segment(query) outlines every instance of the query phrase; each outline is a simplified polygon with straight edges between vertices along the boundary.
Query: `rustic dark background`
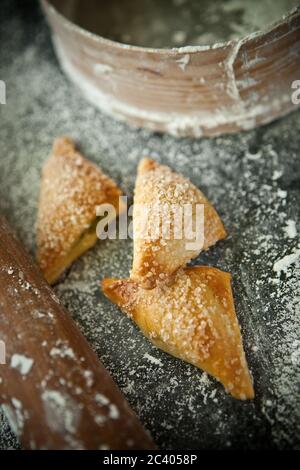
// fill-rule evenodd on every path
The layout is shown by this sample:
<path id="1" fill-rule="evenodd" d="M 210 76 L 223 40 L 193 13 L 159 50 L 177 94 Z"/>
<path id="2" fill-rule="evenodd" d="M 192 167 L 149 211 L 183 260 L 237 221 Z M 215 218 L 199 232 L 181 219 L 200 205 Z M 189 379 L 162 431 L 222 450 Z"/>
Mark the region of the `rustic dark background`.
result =
<path id="1" fill-rule="evenodd" d="M 240 402 L 227 395 L 218 383 L 195 368 L 171 357 L 153 347 L 121 312 L 104 298 L 99 288 L 99 280 L 106 276 L 126 277 L 131 266 L 132 246 L 130 241 L 97 242 L 96 247 L 77 261 L 56 288 L 56 292 L 117 382 L 142 421 L 161 448 L 242 448 L 247 449 L 274 448 L 300 448 L 300 339 L 299 236 L 290 228 L 295 221 L 299 232 L 300 192 L 299 144 L 300 140 L 300 113 L 296 112 L 284 119 L 262 128 L 235 136 L 225 136 L 209 140 L 177 139 L 130 128 L 102 114 L 87 103 L 61 72 L 52 47 L 50 34 L 37 1 L 2 0 L 0 16 L 0 79 L 7 83 L 7 104 L 0 107 L 0 210 L 9 220 L 29 251 L 34 254 L 35 223 L 40 171 L 55 137 L 67 133 L 76 139 L 82 151 L 119 182 L 125 193 L 132 197 L 137 162 L 142 156 L 148 154 L 190 177 L 205 193 L 217 208 L 229 233 L 229 238 L 196 259 L 196 263 L 213 265 L 232 273 L 237 314 L 241 324 L 247 358 L 254 377 L 256 399 L 250 402 Z M 0 420 L 0 449 L 19 447 L 2 414 Z M 293 255 L 293 263 L 282 264 L 283 272 L 274 271 L 274 264 L 288 255 Z"/>

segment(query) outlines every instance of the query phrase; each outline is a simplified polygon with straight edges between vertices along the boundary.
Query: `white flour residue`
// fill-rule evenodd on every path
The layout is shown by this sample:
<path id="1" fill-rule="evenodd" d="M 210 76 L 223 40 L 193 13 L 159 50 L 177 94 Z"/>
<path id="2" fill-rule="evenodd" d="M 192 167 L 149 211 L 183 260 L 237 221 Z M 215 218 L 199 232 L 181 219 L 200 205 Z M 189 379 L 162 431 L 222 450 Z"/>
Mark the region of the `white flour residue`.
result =
<path id="1" fill-rule="evenodd" d="M 277 273 L 283 272 L 286 273 L 289 267 L 296 263 L 298 260 L 300 256 L 300 249 L 297 249 L 292 253 L 283 257 L 275 262 L 273 266 L 273 270 Z"/>
<path id="2" fill-rule="evenodd" d="M 275 170 L 273 173 L 272 179 L 275 181 L 279 179 L 282 175 L 284 173 L 280 170 Z"/>
<path id="3" fill-rule="evenodd" d="M 260 151 L 258 151 L 258 152 L 254 154 L 247 152 L 246 155 L 247 159 L 250 160 L 254 161 L 259 160 L 260 160 L 262 156 L 262 152 Z"/>
<path id="4" fill-rule="evenodd" d="M 109 407 L 109 417 L 114 420 L 118 419 L 120 416 L 120 415 L 119 411 L 115 404 L 110 404 Z"/>
<path id="5" fill-rule="evenodd" d="M 297 234 L 296 222 L 293 220 L 290 219 L 286 221 L 286 226 L 284 227 L 284 231 L 287 237 L 292 239 L 296 238 Z"/>
<path id="6" fill-rule="evenodd" d="M 299 338 L 299 271 L 293 263 L 286 274 L 273 271 L 273 263 L 295 252 L 299 230 L 295 238 L 284 237 L 283 230 L 289 220 L 299 221 L 299 191 L 294 184 L 298 162 L 296 152 L 299 135 L 300 116 L 297 112 L 257 131 L 211 139 L 174 139 L 167 135 L 152 134 L 145 130 L 134 130 L 99 113 L 85 101 L 59 70 L 51 46 L 48 30 L 41 30 L 31 45 L 20 27 L 20 21 L 14 18 L 7 25 L 6 44 L 0 51 L 2 62 L 6 64 L 7 79 L 13 89 L 1 118 L 0 137 L 4 158 L 0 159 L 0 211 L 7 216 L 30 253 L 35 254 L 35 224 L 41 168 L 50 150 L 54 138 L 68 133 L 77 140 L 83 152 L 118 182 L 128 196 L 132 198 L 137 165 L 142 155 L 151 155 L 192 179 L 216 207 L 230 236 L 197 259 L 195 263 L 213 265 L 231 273 L 237 314 L 241 324 L 247 359 L 253 374 L 257 398 L 254 404 L 250 402 L 238 403 L 224 392 L 221 385 L 197 369 L 153 348 L 148 341 L 124 315 L 102 295 L 98 284 L 103 277 L 126 278 L 132 263 L 132 246 L 130 240 L 109 240 L 98 243 L 73 264 L 63 280 L 55 286 L 55 291 L 74 319 L 97 354 L 121 388 L 144 424 L 153 433 L 160 448 L 175 449 L 179 442 L 187 447 L 204 448 L 208 441 L 215 447 L 224 448 L 230 440 L 232 446 L 250 448 L 263 444 L 279 448 L 290 448 L 296 445 L 295 435 L 300 433 L 298 344 Z M 0 414 L 0 446 L 6 448 L 17 447 L 6 422 Z M 162 366 L 153 366 L 143 358 L 145 354 L 153 355 L 162 362 Z M 282 198 L 277 193 L 279 182 L 281 189 L 288 192 L 288 197 Z M 52 382 L 50 373 L 43 385 L 46 391 Z M 72 434 L 68 433 L 70 445 L 79 447 Z M 95 379 L 89 372 L 86 379 L 90 385 Z M 183 48 L 180 55 L 189 54 L 191 50 Z M 247 154 L 261 156 L 256 159 L 246 158 Z M 197 124 L 201 126 L 205 120 L 200 117 Z"/>
<path id="7" fill-rule="evenodd" d="M 109 399 L 104 395 L 98 392 L 95 396 L 95 400 L 98 405 L 101 406 L 108 407 L 108 417 L 114 420 L 119 418 L 120 416 L 119 410 L 115 404 L 111 403 Z M 101 423 L 106 418 L 101 415 L 97 418 L 99 423 Z"/>
<path id="8" fill-rule="evenodd" d="M 280 189 L 279 188 L 277 192 L 279 197 L 283 199 L 285 199 L 287 196 L 287 191 Z"/>
<path id="9" fill-rule="evenodd" d="M 81 415 L 81 406 L 78 404 L 68 395 L 55 390 L 45 390 L 42 395 L 47 422 L 50 428 L 54 431 L 63 432 L 63 431 L 75 434 L 78 427 Z"/>
<path id="10" fill-rule="evenodd" d="M 10 405 L 6 404 L 2 404 L 2 408 L 5 415 L 14 434 L 17 436 L 21 434 L 23 427 L 23 422 L 19 423 L 16 414 L 14 410 Z"/>
<path id="11" fill-rule="evenodd" d="M 56 356 L 63 358 L 67 357 L 71 359 L 76 360 L 76 357 L 74 352 L 72 348 L 67 343 L 60 340 L 58 340 L 55 347 L 53 347 L 50 351 L 50 356 L 53 357 L 58 357 Z"/>
<path id="12" fill-rule="evenodd" d="M 156 358 L 151 355 L 147 353 L 146 352 L 143 357 L 148 360 L 153 364 L 160 366 L 164 365 L 163 364 L 161 360 Z"/>
<path id="13" fill-rule="evenodd" d="M 30 371 L 32 367 L 34 362 L 33 359 L 32 359 L 20 354 L 13 354 L 11 358 L 11 361 L 10 366 L 15 369 L 19 371 L 22 375 L 27 375 Z"/>
<path id="14" fill-rule="evenodd" d="M 109 403 L 109 399 L 104 395 L 100 393 L 98 393 L 95 395 L 95 399 L 96 403 L 102 406 L 108 405 Z"/>
<path id="15" fill-rule="evenodd" d="M 175 61 L 177 62 L 179 67 L 180 67 L 182 71 L 185 71 L 188 64 L 189 64 L 190 60 L 190 56 L 188 53 L 181 58 Z"/>
<path id="16" fill-rule="evenodd" d="M 85 377 L 87 387 L 89 387 L 89 388 L 93 385 L 94 381 L 94 376 L 93 372 L 89 370 L 85 370 L 83 373 L 84 379 Z"/>
<path id="17" fill-rule="evenodd" d="M 5 414 L 13 431 L 17 436 L 21 435 L 24 427 L 25 421 L 28 417 L 28 413 L 24 410 L 21 401 L 14 397 L 11 400 L 11 404 L 3 404 L 2 407 Z"/>
<path id="18" fill-rule="evenodd" d="M 103 75 L 107 75 L 108 74 L 113 70 L 112 67 L 106 64 L 96 63 L 94 66 L 94 70 L 95 74 L 99 76 Z"/>

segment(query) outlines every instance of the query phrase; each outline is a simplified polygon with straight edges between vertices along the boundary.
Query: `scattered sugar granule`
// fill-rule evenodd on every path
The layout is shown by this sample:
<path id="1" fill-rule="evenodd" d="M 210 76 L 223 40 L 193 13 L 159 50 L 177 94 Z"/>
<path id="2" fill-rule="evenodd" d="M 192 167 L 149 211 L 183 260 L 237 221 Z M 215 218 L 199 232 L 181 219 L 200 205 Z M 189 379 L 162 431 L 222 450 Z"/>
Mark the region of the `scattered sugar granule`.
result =
<path id="1" fill-rule="evenodd" d="M 253 153 L 247 152 L 246 155 L 247 159 L 250 160 L 255 161 L 260 159 L 262 155 L 262 153 L 263 152 L 259 151 L 255 154 L 251 154 Z"/>
<path id="2" fill-rule="evenodd" d="M 287 273 L 287 269 L 297 261 L 300 255 L 300 249 L 296 249 L 295 252 L 285 256 L 279 260 L 275 262 L 273 266 L 273 270 L 278 273 L 283 272 Z"/>
<path id="3" fill-rule="evenodd" d="M 148 359 L 151 363 L 156 365 L 163 366 L 163 365 L 162 361 L 158 359 L 147 353 L 145 353 L 143 357 L 146 359 Z"/>
<path id="4" fill-rule="evenodd" d="M 296 223 L 294 220 L 288 219 L 286 223 L 286 227 L 284 227 L 285 235 L 286 233 L 287 237 L 292 239 L 296 237 L 297 235 Z"/>
<path id="5" fill-rule="evenodd" d="M 282 175 L 283 174 L 282 171 L 278 170 L 275 170 L 273 173 L 272 179 L 274 180 L 272 181 L 275 181 L 279 179 Z"/>
<path id="6" fill-rule="evenodd" d="M 287 196 L 287 191 L 279 189 L 278 189 L 277 193 L 280 198 L 285 199 Z"/>
<path id="7" fill-rule="evenodd" d="M 109 416 L 110 418 L 115 420 L 119 418 L 120 414 L 118 409 L 115 404 L 110 404 L 109 407 Z"/>

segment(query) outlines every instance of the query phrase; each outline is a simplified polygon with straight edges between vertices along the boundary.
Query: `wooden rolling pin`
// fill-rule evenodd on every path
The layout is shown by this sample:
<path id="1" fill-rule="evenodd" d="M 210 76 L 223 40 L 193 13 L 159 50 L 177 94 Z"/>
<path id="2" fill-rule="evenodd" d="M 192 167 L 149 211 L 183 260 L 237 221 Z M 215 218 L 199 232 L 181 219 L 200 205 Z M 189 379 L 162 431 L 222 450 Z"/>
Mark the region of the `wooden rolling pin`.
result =
<path id="1" fill-rule="evenodd" d="M 153 442 L 142 426 L 112 379 L 72 320 L 67 310 L 62 306 L 34 263 L 26 253 L 20 242 L 16 238 L 5 220 L 0 217 L 0 341 L 6 345 L 6 365 L 0 365 L 0 398 L 5 413 L 14 431 L 18 436 L 23 447 L 29 449 L 155 449 Z"/>

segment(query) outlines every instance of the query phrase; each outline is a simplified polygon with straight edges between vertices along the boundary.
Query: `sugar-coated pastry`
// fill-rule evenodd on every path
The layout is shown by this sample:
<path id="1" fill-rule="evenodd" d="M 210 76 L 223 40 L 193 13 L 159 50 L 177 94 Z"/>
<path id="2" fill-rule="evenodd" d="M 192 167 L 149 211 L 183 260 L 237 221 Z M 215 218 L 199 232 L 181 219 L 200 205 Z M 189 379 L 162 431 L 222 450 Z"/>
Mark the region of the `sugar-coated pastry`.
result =
<path id="1" fill-rule="evenodd" d="M 158 283 L 168 281 L 169 277 L 193 258 L 197 256 L 201 250 L 205 250 L 216 243 L 217 241 L 226 237 L 226 232 L 221 220 L 216 211 L 199 189 L 192 184 L 190 180 L 181 175 L 174 172 L 168 166 L 162 165 L 148 158 L 144 158 L 139 164 L 134 197 L 133 223 L 134 233 L 134 254 L 133 265 L 130 277 L 146 289 L 153 289 Z M 199 206 L 204 207 L 204 225 L 202 219 L 202 232 L 196 224 L 196 219 L 201 222 L 201 218 L 197 212 Z M 195 239 L 190 238 L 194 231 Z"/>
<path id="2" fill-rule="evenodd" d="M 37 259 L 47 281 L 52 285 L 67 267 L 77 258 L 96 243 L 97 239 L 96 230 L 97 221 L 96 212 L 96 207 L 101 204 L 112 204 L 118 213 L 120 191 L 115 182 L 103 173 L 101 169 L 85 158 L 76 150 L 73 141 L 65 136 L 56 140 L 49 158 L 44 165 L 41 182 L 37 226 Z"/>
<path id="3" fill-rule="evenodd" d="M 132 318 L 146 336 L 158 347 L 170 354 L 192 364 L 205 371 L 220 381 L 228 392 L 234 397 L 240 399 L 250 399 L 254 397 L 254 391 L 243 348 L 239 324 L 236 316 L 230 281 L 230 274 L 211 267 L 187 267 L 178 271 L 171 285 L 163 284 L 151 290 L 146 290 L 132 280 L 104 279 L 102 283 L 104 294 Z"/>

